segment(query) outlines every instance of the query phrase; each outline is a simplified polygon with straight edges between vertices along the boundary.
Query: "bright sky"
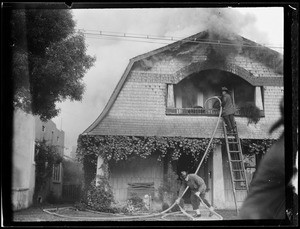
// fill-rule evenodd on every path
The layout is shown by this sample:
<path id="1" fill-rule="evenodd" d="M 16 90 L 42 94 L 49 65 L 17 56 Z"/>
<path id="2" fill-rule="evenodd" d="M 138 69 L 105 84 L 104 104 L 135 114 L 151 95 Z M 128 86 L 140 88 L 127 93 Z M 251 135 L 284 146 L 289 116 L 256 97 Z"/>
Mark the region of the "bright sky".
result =
<path id="1" fill-rule="evenodd" d="M 124 34 L 130 34 L 156 36 L 178 37 L 183 38 L 193 35 L 206 29 L 208 25 L 213 26 L 217 29 L 224 30 L 228 29 L 248 39 L 267 46 L 276 47 L 282 47 L 275 50 L 283 53 L 283 8 L 279 7 L 267 7 L 261 8 L 257 7 L 255 8 L 225 8 L 221 9 L 189 8 L 123 9 L 76 9 L 72 10 L 77 29 L 83 29 L 87 32 L 96 33 L 102 31 L 117 35 Z M 86 85 L 86 89 L 82 102 L 73 102 L 67 101 L 56 105 L 61 109 L 60 116 L 52 119 L 60 130 L 61 126 L 65 133 L 65 141 L 66 153 L 68 153 L 72 147 L 77 145 L 77 137 L 90 125 L 91 125 L 100 114 L 108 101 L 114 89 L 126 68 L 131 58 L 164 46 L 171 42 L 152 40 L 135 39 L 135 42 L 121 38 L 86 35 L 86 43 L 88 47 L 87 53 L 97 58 L 95 64 L 87 73 L 84 79 Z"/>

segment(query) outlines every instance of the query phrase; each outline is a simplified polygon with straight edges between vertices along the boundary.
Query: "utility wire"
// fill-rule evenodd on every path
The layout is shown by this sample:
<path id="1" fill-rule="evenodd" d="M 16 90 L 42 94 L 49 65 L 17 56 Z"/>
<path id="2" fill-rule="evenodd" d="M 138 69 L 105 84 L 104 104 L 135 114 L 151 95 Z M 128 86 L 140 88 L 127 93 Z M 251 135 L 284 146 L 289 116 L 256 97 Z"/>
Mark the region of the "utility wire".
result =
<path id="1" fill-rule="evenodd" d="M 155 44 L 165 44 L 167 45 L 171 43 L 163 42 L 147 41 L 143 40 L 145 41 L 139 40 L 134 40 L 130 39 L 122 38 L 122 40 L 134 42 L 150 43 Z M 86 38 L 96 39 L 105 40 L 118 40 L 121 38 L 112 38 L 102 37 L 98 37 L 86 36 Z"/>
<path id="2" fill-rule="evenodd" d="M 113 34 L 122 34 L 117 36 L 123 37 L 128 36 L 126 37 L 134 36 L 137 38 L 150 38 L 151 40 L 151 36 L 153 38 L 167 40 L 181 40 L 186 39 L 186 37 L 182 37 L 166 36 L 161 36 L 145 34 L 127 33 L 117 32 L 109 31 L 93 30 L 77 29 L 79 33 L 80 32 L 82 31 L 83 33 L 87 31 L 93 31 L 98 33 L 92 33 L 95 35 L 100 35 L 98 34 L 104 35 L 109 33 L 110 35 Z M 218 42 L 229 43 L 229 44 L 231 43 L 227 41 L 229 40 L 215 39 L 216 40 L 210 39 L 203 39 L 197 38 L 197 41 L 203 41 Z M 260 44 L 266 46 L 267 44 Z M 272 45 L 270 44 L 268 44 L 268 46 Z M 282 48 L 281 46 L 280 48 Z M 136 37 L 137 36 L 139 37 Z"/>
<path id="3" fill-rule="evenodd" d="M 87 31 L 95 31 L 97 30 L 88 30 L 78 29 L 78 32 L 80 32 L 84 34 L 90 36 L 86 38 L 94 38 L 99 39 L 99 37 L 104 37 L 118 39 L 122 38 L 124 40 L 132 41 L 136 41 L 138 40 L 130 40 L 127 38 L 136 39 L 143 39 L 156 40 L 154 41 L 160 40 L 173 42 L 182 40 L 186 40 L 190 42 L 201 44 L 215 44 L 219 45 L 236 46 L 240 46 L 258 48 L 262 48 L 266 47 L 276 49 L 283 49 L 283 47 L 275 46 L 271 46 L 263 44 L 263 45 L 259 44 L 255 45 L 245 44 L 234 44 L 224 40 L 199 39 L 197 38 L 192 39 L 175 37 L 155 36 L 151 35 L 137 34 L 122 33 L 114 32 L 102 31 L 98 31 L 96 32 L 98 33 L 94 33 L 84 32 Z M 165 44 L 169 44 L 171 43 L 155 42 L 143 41 L 139 41 L 139 42 L 154 43 Z M 110 33 L 115 33 L 113 34 L 108 34 Z"/>

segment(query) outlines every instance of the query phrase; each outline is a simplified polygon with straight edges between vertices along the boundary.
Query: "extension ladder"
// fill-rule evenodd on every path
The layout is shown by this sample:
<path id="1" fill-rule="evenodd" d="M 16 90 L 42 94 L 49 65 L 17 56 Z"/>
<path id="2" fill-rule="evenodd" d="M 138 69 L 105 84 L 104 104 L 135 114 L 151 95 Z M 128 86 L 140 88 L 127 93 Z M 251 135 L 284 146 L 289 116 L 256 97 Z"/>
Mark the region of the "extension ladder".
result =
<path id="1" fill-rule="evenodd" d="M 223 125 L 225 138 L 226 147 L 227 151 L 232 183 L 234 199 L 237 213 L 238 215 L 237 192 L 238 191 L 244 191 L 248 192 L 248 183 L 245 169 L 243 159 L 241 144 L 239 137 L 238 138 L 237 127 L 235 133 L 231 133 L 227 132 L 226 125 L 223 121 Z"/>

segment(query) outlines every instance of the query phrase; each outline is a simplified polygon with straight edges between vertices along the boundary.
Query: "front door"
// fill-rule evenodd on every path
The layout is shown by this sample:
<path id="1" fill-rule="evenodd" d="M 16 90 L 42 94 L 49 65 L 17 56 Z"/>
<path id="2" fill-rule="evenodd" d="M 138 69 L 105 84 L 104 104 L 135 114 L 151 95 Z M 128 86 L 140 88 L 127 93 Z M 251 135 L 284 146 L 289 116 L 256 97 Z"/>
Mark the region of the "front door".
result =
<path id="1" fill-rule="evenodd" d="M 199 174 L 200 178 L 201 176 L 205 182 L 206 186 L 207 186 L 207 190 L 206 197 L 210 204 L 211 202 L 212 204 L 213 195 L 212 197 L 213 183 L 212 165 L 212 157 L 208 157 L 208 159 L 202 163 L 201 167 L 198 174 Z"/>

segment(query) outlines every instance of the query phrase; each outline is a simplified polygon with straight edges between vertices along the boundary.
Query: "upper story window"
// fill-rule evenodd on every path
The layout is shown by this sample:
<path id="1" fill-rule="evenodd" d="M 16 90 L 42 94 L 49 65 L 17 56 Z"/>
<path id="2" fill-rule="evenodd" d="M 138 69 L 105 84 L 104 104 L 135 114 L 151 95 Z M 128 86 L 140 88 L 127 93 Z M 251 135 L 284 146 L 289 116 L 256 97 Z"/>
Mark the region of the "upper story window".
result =
<path id="1" fill-rule="evenodd" d="M 167 87 L 168 93 L 167 100 L 173 100 L 173 102 L 167 101 L 166 114 L 200 115 L 219 115 L 219 101 L 216 99 L 208 99 L 215 96 L 221 96 L 221 89 L 224 85 L 231 91 L 231 95 L 237 109 L 236 115 L 241 115 L 239 111 L 241 107 L 248 103 L 254 103 L 263 112 L 263 92 L 261 87 L 255 87 L 236 75 L 228 72 L 217 70 L 208 70 L 197 73 L 195 73 L 187 77 L 178 83 Z M 173 89 L 172 93 L 168 92 Z M 169 104 L 175 104 L 172 106 Z"/>

